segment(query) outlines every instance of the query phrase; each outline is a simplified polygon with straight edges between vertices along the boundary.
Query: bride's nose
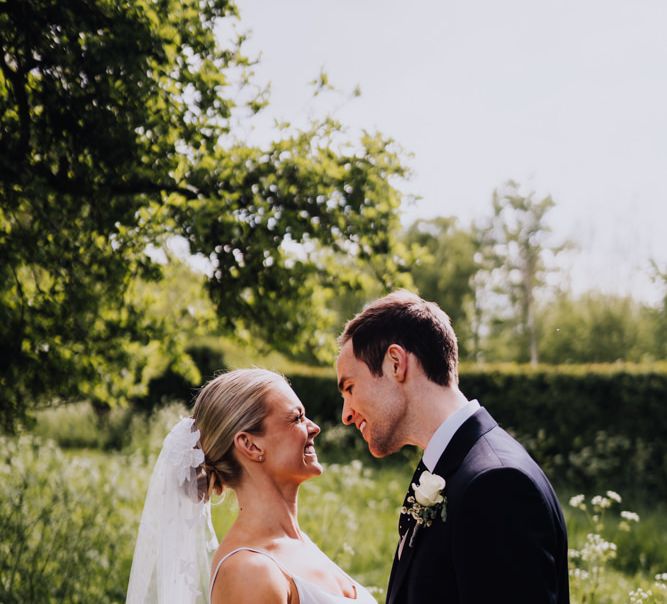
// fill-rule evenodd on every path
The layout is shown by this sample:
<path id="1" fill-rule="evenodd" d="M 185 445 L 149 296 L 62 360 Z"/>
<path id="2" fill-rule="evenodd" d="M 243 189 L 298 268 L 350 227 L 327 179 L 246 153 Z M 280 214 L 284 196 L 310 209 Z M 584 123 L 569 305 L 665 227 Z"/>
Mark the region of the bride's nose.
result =
<path id="1" fill-rule="evenodd" d="M 321 430 L 319 426 L 316 423 L 309 419 L 308 422 L 309 422 L 308 431 L 309 434 L 315 435 L 319 434 Z"/>

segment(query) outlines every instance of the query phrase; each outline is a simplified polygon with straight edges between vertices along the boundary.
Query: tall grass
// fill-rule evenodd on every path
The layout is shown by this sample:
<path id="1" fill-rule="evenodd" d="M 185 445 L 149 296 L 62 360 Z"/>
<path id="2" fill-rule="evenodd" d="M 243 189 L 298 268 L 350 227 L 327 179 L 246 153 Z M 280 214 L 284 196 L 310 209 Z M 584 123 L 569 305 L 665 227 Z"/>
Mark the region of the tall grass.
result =
<path id="1" fill-rule="evenodd" d="M 144 460 L 135 457 L 67 455 L 50 442 L 42 443 L 31 436 L 12 439 L 0 438 L 0 480 L 2 487 L 0 498 L 0 601 L 6 604 L 34 602 L 105 602 L 122 601 L 129 569 L 130 549 L 136 525 L 135 514 L 148 473 Z"/>
<path id="2" fill-rule="evenodd" d="M 28 602 L 123 602 L 143 500 L 154 460 L 166 432 L 186 410 L 178 406 L 160 411 L 151 421 L 133 417 L 127 425 L 123 452 L 90 450 L 65 451 L 50 441 L 28 435 L 0 440 L 0 602 L 9 604 Z M 374 592 L 378 601 L 382 602 L 397 539 L 398 512 L 413 468 L 410 459 L 393 464 L 369 464 L 353 459 L 343 463 L 338 451 L 321 476 L 302 485 L 298 512 L 302 529 L 338 564 Z M 599 583 L 591 595 L 590 568 L 580 557 L 572 560 L 572 604 L 639 602 L 667 602 L 654 576 L 667 570 L 667 509 L 657 503 L 640 507 L 622 504 L 639 512 L 641 519 L 626 532 L 608 518 L 605 527 L 597 526 L 580 510 L 565 504 L 571 549 L 583 550 L 591 533 L 598 533 L 617 548 L 614 557 L 602 562 Z M 213 516 L 217 534 L 221 539 L 235 518 L 235 502 L 232 494 L 213 507 Z"/>

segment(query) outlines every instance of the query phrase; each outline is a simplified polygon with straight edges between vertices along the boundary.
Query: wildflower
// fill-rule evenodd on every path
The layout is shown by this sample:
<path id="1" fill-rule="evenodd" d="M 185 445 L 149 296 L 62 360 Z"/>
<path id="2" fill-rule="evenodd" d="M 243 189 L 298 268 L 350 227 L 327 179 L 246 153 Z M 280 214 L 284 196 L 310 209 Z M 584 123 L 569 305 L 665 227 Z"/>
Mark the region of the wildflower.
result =
<path id="1" fill-rule="evenodd" d="M 585 581 L 590 577 L 589 572 L 583 569 L 578 568 L 574 568 L 569 571 L 570 576 L 574 579 Z"/>
<path id="2" fill-rule="evenodd" d="M 639 522 L 640 518 L 639 515 L 633 512 L 623 510 L 625 511 L 621 511 L 620 515 L 623 519 L 634 522 Z"/>
<path id="3" fill-rule="evenodd" d="M 599 534 L 593 533 L 589 533 L 586 538 L 586 542 L 580 551 L 582 560 L 594 562 L 597 561 L 604 561 L 615 558 L 617 547 L 614 543 L 604 540 Z"/>
<path id="4" fill-rule="evenodd" d="M 641 588 L 637 588 L 636 590 L 630 592 L 629 595 L 630 600 L 630 604 L 641 604 L 648 601 L 653 595 L 651 591 L 646 591 Z"/>
<path id="5" fill-rule="evenodd" d="M 611 500 L 602 496 L 598 495 L 591 498 L 591 504 L 595 507 L 597 507 L 601 509 L 605 509 L 611 507 Z"/>
<path id="6" fill-rule="evenodd" d="M 617 492 L 609 490 L 606 493 L 607 497 L 612 500 L 618 502 L 616 503 L 621 503 L 622 500 L 620 495 Z"/>
<path id="7" fill-rule="evenodd" d="M 581 493 L 570 498 L 569 505 L 573 507 L 578 509 L 585 510 L 585 496 Z"/>

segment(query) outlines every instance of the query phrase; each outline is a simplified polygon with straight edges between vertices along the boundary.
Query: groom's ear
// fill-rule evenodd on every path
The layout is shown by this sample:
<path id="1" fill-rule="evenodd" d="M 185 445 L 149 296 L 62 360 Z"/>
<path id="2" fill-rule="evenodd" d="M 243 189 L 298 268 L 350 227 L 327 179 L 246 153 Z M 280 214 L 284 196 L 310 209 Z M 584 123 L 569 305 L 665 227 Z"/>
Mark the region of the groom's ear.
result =
<path id="1" fill-rule="evenodd" d="M 393 376 L 400 384 L 405 381 L 407 373 L 408 357 L 408 352 L 401 346 L 397 344 L 391 344 L 388 348 L 385 357 L 385 361 L 383 369 L 383 373 Z"/>
<path id="2" fill-rule="evenodd" d="M 263 451 L 260 445 L 252 434 L 245 432 L 239 432 L 234 437 L 234 443 L 237 453 L 250 461 L 260 462 L 263 461 Z"/>

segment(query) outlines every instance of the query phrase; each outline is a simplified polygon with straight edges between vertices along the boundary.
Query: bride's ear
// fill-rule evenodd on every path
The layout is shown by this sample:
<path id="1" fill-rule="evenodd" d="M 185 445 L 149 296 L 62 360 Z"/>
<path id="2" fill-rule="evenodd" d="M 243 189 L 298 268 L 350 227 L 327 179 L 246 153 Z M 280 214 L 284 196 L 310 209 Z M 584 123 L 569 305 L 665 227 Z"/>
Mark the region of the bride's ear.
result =
<path id="1" fill-rule="evenodd" d="M 264 461 L 264 451 L 254 435 L 247 432 L 239 432 L 234 437 L 234 444 L 238 454 L 249 461 L 260 462 Z"/>

